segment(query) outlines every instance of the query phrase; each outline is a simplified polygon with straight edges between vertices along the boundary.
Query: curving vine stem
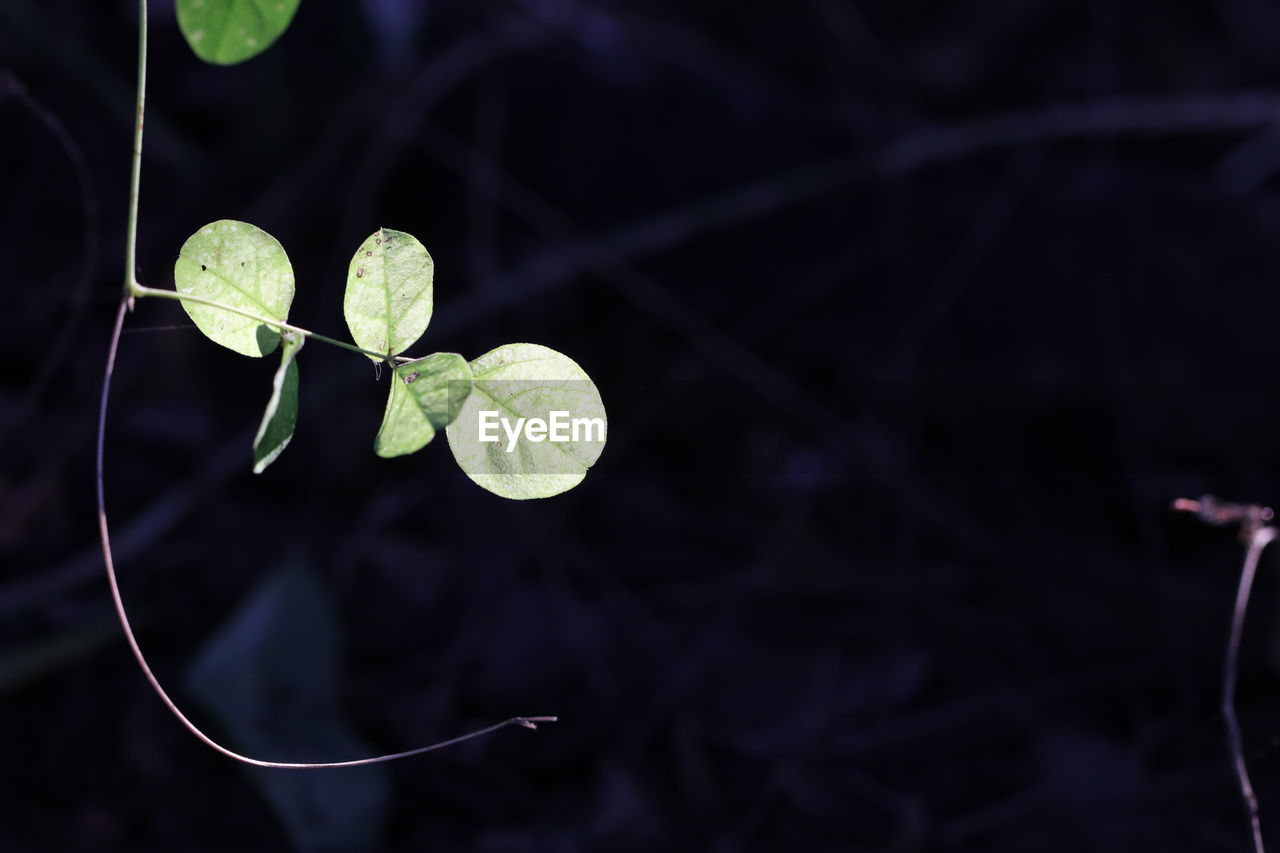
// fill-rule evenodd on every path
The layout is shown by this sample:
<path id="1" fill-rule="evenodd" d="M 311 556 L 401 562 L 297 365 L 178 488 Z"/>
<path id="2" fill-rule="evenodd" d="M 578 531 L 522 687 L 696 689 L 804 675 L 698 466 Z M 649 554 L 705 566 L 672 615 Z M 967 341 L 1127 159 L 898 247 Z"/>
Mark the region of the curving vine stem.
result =
<path id="1" fill-rule="evenodd" d="M 513 717 L 493 725 L 453 738 L 414 749 L 360 759 L 332 762 L 277 762 L 255 758 L 238 753 L 216 742 L 189 719 L 161 685 L 142 651 L 127 614 L 121 593 L 111 547 L 104 488 L 104 459 L 106 424 L 111 383 L 125 319 L 132 306 L 134 294 L 147 290 L 136 282 L 136 242 L 146 81 L 147 37 L 147 1 L 139 0 L 139 47 L 137 93 L 126 247 L 125 289 L 114 319 L 102 382 L 96 434 L 95 471 L 98 525 L 106 574 L 116 612 L 130 650 L 150 685 L 171 713 L 197 738 L 216 751 L 232 759 L 254 766 L 284 769 L 313 769 L 350 767 L 380 763 L 422 754 L 486 735 L 513 725 L 536 730 L 538 723 L 557 721 L 555 716 Z"/>

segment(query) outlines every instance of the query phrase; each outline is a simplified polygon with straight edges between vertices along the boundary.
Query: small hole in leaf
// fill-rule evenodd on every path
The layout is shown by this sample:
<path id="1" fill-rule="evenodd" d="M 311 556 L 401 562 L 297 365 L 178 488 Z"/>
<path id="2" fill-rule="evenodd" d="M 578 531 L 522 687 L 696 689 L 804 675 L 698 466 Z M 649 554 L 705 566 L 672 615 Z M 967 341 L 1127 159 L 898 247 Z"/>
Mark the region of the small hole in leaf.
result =
<path id="1" fill-rule="evenodd" d="M 372 252 L 370 251 L 366 251 L 366 255 L 367 257 L 371 256 Z"/>
<path id="2" fill-rule="evenodd" d="M 362 277 L 364 270 L 363 268 L 358 268 L 356 275 L 357 279 L 358 278 Z"/>
<path id="3" fill-rule="evenodd" d="M 416 380 L 420 376 L 419 372 L 414 372 L 405 376 L 404 381 L 406 385 L 411 383 Z"/>
<path id="4" fill-rule="evenodd" d="M 376 238 L 376 243 L 377 245 L 381 245 L 382 240 L 381 237 L 377 237 L 379 238 Z"/>

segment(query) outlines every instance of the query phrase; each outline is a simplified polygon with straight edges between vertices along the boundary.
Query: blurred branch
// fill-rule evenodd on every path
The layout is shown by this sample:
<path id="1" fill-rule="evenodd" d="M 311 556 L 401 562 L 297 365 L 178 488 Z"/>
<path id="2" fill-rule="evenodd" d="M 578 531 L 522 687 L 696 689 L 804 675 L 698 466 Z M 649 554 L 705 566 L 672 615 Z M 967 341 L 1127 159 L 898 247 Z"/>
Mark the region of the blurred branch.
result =
<path id="1" fill-rule="evenodd" d="M 14 429 L 28 419 L 55 372 L 61 369 L 87 313 L 91 280 L 97 265 L 99 204 L 83 151 L 62 121 L 31 94 L 21 80 L 10 69 L 0 69 L 0 103 L 10 96 L 15 100 L 49 132 L 67 159 L 75 178 L 79 195 L 83 230 L 78 268 L 71 291 L 67 316 L 58 333 L 41 360 L 39 370 L 26 389 L 20 402 L 0 425 L 0 437 L 10 438 Z"/>
<path id="2" fill-rule="evenodd" d="M 533 47 L 547 39 L 547 34 L 520 17 L 477 35 L 457 41 L 440 52 L 410 80 L 405 90 L 388 99 L 384 113 L 375 117 L 376 134 L 369 136 L 358 167 L 352 177 L 350 193 L 338 231 L 340 235 L 364 233 L 368 230 L 362 223 L 370 217 L 374 200 L 386 185 L 404 150 L 411 145 L 437 105 L 464 82 L 506 55 Z"/>
<path id="3" fill-rule="evenodd" d="M 903 175 L 938 163 L 992 149 L 1050 140 L 1100 138 L 1123 136 L 1234 133 L 1280 122 L 1280 94 L 1261 90 L 1230 93 L 1152 98 L 1119 97 L 1006 114 L 912 132 L 885 147 L 873 161 L 875 171 L 883 175 Z"/>
<path id="4" fill-rule="evenodd" d="M 551 254 L 547 259 L 556 266 L 579 258 L 587 270 L 593 272 L 639 310 L 685 338 L 728 374 L 737 377 L 746 389 L 777 405 L 781 411 L 798 416 L 820 430 L 840 425 L 840 417 L 799 389 L 791 378 L 772 363 L 726 333 L 673 293 L 665 284 L 639 271 L 613 239 L 588 236 L 560 210 L 507 174 L 503 167 L 485 154 L 461 144 L 442 131 L 427 127 L 422 134 L 423 145 L 431 154 L 482 191 L 501 189 L 503 203 L 521 218 L 558 242 L 561 247 L 582 247 L 566 258 Z M 484 302 L 500 304 L 510 291 L 526 287 L 506 279 L 493 297 L 483 290 Z"/>
<path id="5" fill-rule="evenodd" d="M 77 29 L 52 20 L 67 12 L 52 4 L 0 0 L 0 32 L 11 38 L 11 44 L 21 47 L 21 54 L 5 58 L 19 67 L 41 65 L 61 69 L 67 78 L 89 93 L 114 120 L 122 124 L 133 124 L 133 82 L 125 78 L 95 48 L 106 43 L 100 39 L 82 39 L 77 34 Z M 153 116 L 149 121 L 152 153 L 167 166 L 177 171 L 191 171 L 203 168 L 208 159 L 164 116 Z"/>
<path id="6" fill-rule="evenodd" d="M 479 293 L 454 306 L 451 319 L 440 318 L 455 328 L 565 285 L 605 261 L 634 260 L 678 247 L 705 235 L 775 215 L 795 205 L 831 195 L 855 183 L 906 176 L 938 164 L 992 150 L 1060 140 L 1196 134 L 1230 134 L 1280 124 L 1280 93 L 1249 91 L 1212 95 L 1163 98 L 1113 98 L 1007 114 L 909 131 L 870 155 L 835 158 L 783 171 L 748 184 L 682 204 L 639 221 L 602 234 L 576 235 L 532 256 L 507 276 L 497 293 Z M 424 135 L 430 151 L 452 168 L 471 177 L 493 167 L 476 152 L 467 152 L 440 132 L 429 128 Z"/>

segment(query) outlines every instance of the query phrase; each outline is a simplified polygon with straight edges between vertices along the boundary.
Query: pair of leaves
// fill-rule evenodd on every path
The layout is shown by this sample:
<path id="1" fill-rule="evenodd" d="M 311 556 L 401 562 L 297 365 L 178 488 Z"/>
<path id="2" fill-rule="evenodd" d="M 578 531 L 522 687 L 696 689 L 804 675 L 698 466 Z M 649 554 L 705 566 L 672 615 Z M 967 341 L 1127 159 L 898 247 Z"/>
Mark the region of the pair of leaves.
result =
<path id="1" fill-rule="evenodd" d="M 198 328 L 210 339 L 237 352 L 257 358 L 275 351 L 283 335 L 272 323 L 285 323 L 294 293 L 294 273 L 283 247 L 269 234 L 248 223 L 222 219 L 203 227 L 184 243 L 175 266 L 175 284 L 179 293 L 238 309 L 242 314 L 184 298 L 181 304 Z M 285 344 L 273 384 L 273 391 L 254 441 L 254 473 L 260 473 L 281 454 L 291 439 L 297 420 L 299 375 L 295 359 L 305 340 L 301 334 L 290 332 L 283 336 Z"/>
<path id="2" fill-rule="evenodd" d="M 232 65 L 254 57 L 272 45 L 289 26 L 301 0 L 177 0 L 176 4 L 179 27 L 190 47 L 204 61 L 221 65 Z"/>
<path id="3" fill-rule="evenodd" d="M 414 453 L 429 443 L 436 433 L 446 428 L 458 415 L 472 388 L 472 367 L 462 356 L 452 353 L 438 353 L 397 366 L 391 378 L 389 394 L 382 424 L 375 438 L 374 450 L 380 457 L 389 458 Z"/>
<path id="4" fill-rule="evenodd" d="M 418 451 L 444 430 L 457 463 L 472 480 L 490 492 L 512 499 L 542 498 L 560 493 L 580 483 L 603 449 L 607 420 L 598 390 L 583 369 L 565 355 L 537 344 L 504 345 L 470 362 L 455 353 L 439 353 L 397 364 L 392 372 L 388 399 L 373 448 L 380 457 L 395 457 Z M 208 338 L 241 354 L 258 357 L 270 354 L 285 340 L 271 395 L 254 443 L 254 471 L 260 473 L 279 456 L 291 439 L 297 421 L 298 373 L 296 358 L 305 338 L 303 331 L 282 331 L 294 293 L 294 275 L 284 250 L 271 235 L 247 223 L 224 220 L 204 227 L 185 242 L 175 267 L 175 279 L 185 311 Z M 350 262 L 343 311 L 353 339 L 374 363 L 390 362 L 414 344 L 424 332 L 432 316 L 434 264 L 427 250 L 411 234 L 382 228 L 363 241 Z"/>
<path id="5" fill-rule="evenodd" d="M 180 293 L 195 297 L 182 303 L 193 321 L 211 340 L 242 354 L 257 358 L 272 353 L 281 340 L 277 325 L 286 322 L 294 293 L 294 273 L 282 245 L 268 233 L 248 223 L 221 219 L 202 228 L 185 241 L 175 265 L 175 283 Z M 430 321 L 433 307 L 433 260 L 417 239 L 405 233 L 382 228 L 364 241 L 350 263 L 343 311 L 353 338 L 376 364 L 400 354 L 420 338 Z"/>
<path id="6" fill-rule="evenodd" d="M 543 498 L 562 493 L 580 483 L 603 449 L 607 420 L 600 394 L 584 370 L 565 355 L 536 344 L 519 343 L 502 346 L 468 363 L 455 353 L 441 353 L 401 365 L 395 369 L 382 426 L 375 441 L 375 452 L 389 458 L 413 452 L 428 444 L 438 431 L 444 428 L 454 458 L 469 478 L 487 490 L 510 499 Z M 548 434 L 558 419 L 565 435 L 558 441 Z M 541 436 L 524 428 L 536 422 L 543 425 Z"/>

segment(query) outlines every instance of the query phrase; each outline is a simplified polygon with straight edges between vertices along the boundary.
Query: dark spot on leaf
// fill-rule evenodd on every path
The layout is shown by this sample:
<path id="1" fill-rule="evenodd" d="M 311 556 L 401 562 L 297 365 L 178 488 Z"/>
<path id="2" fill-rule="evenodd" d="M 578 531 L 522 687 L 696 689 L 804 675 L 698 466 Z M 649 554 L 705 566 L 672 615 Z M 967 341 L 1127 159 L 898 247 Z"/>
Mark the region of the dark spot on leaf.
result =
<path id="1" fill-rule="evenodd" d="M 207 271 L 206 265 L 202 264 L 201 265 L 201 270 L 203 271 Z"/>
<path id="2" fill-rule="evenodd" d="M 404 377 L 404 381 L 406 385 L 411 383 L 416 380 L 420 376 L 419 372 L 414 372 L 409 374 Z"/>

